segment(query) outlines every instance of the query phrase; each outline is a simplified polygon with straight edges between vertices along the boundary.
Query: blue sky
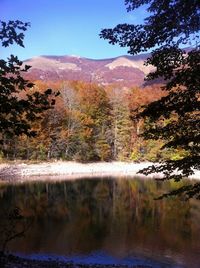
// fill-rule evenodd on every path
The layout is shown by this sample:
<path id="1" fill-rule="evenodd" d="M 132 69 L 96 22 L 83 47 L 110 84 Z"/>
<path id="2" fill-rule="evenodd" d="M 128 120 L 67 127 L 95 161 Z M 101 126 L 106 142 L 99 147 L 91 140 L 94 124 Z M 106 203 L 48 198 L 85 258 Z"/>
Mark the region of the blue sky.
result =
<path id="1" fill-rule="evenodd" d="M 1 57 L 5 58 L 12 53 L 18 56 L 22 60 L 41 55 L 77 55 L 94 59 L 112 57 L 127 54 L 127 49 L 123 49 L 116 46 L 109 45 L 107 41 L 99 38 L 100 29 L 113 27 L 119 23 L 134 23 L 141 22 L 145 14 L 144 7 L 135 12 L 127 13 L 123 0 L 0 0 L 0 20 L 14 20 L 18 19 L 23 21 L 30 22 L 31 26 L 25 34 L 25 48 L 21 48 L 17 46 L 12 46 L 8 48 L 1 48 Z"/>

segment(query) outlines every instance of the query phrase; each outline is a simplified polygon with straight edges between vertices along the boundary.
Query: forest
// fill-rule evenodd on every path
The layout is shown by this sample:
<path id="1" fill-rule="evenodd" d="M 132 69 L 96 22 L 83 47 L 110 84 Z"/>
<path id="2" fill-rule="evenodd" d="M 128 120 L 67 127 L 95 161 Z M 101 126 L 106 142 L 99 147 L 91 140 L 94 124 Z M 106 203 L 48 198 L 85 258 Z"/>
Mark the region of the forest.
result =
<path id="1" fill-rule="evenodd" d="M 30 137 L 23 135 L 9 136 L 9 133 L 3 136 L 3 140 L 0 146 L 0 161 L 21 159 L 22 160 L 70 160 L 83 162 L 102 161 L 147 161 L 156 162 L 162 159 L 180 159 L 187 153 L 181 149 L 160 149 L 163 145 L 163 140 L 144 140 L 141 135 L 145 129 L 153 126 L 154 122 L 136 117 L 137 109 L 143 105 L 146 105 L 166 95 L 159 85 L 148 86 L 141 88 L 137 87 L 129 88 L 121 88 L 116 85 L 102 86 L 90 83 L 86 83 L 81 81 L 68 81 L 52 82 L 34 81 L 34 86 L 31 90 L 32 94 L 36 92 L 44 93 L 47 88 L 51 88 L 60 93 L 57 97 L 55 105 L 50 109 L 42 111 L 39 118 L 41 118 L 32 123 L 32 129 L 37 135 Z M 159 124 L 166 124 L 166 118 L 165 120 Z M 22 99 L 23 93 L 17 97 Z"/>

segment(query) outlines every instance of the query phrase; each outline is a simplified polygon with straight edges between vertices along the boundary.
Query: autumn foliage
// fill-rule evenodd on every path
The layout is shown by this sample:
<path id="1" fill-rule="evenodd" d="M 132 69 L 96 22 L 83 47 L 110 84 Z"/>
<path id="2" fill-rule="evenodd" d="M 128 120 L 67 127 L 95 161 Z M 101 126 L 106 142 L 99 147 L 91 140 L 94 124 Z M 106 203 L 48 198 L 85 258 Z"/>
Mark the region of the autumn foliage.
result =
<path id="1" fill-rule="evenodd" d="M 173 157 L 179 157 L 182 152 L 160 151 L 162 144 L 162 140 L 154 141 L 144 141 L 140 135 L 151 123 L 135 117 L 138 108 L 162 97 L 166 93 L 162 91 L 158 85 L 153 87 L 123 89 L 116 86 L 103 87 L 95 84 L 78 81 L 68 82 L 52 82 L 34 81 L 34 86 L 32 90 L 42 93 L 48 88 L 53 88 L 61 93 L 56 99 L 56 103 L 53 109 L 43 111 L 40 115 L 37 121 L 33 122 L 31 130 L 38 134 L 34 137 L 28 137 L 24 135 L 10 139 L 5 136 L 0 149 L 1 159 L 44 160 L 57 159 L 81 161 L 81 162 L 98 161 L 108 161 L 115 160 L 126 161 L 130 160 L 135 161 L 157 161 L 162 157 L 168 158 Z"/>

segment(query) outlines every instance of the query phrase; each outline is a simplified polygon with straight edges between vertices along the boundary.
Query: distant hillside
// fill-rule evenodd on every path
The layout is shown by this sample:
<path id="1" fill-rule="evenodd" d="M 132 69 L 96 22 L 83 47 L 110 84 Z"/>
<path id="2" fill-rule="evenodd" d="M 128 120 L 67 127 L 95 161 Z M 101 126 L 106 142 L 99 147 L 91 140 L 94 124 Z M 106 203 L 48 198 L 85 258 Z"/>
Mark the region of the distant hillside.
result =
<path id="1" fill-rule="evenodd" d="M 152 67 L 143 65 L 144 61 L 150 54 L 143 54 L 136 56 L 122 56 L 114 58 L 97 60 L 85 58 L 74 56 L 42 56 L 34 57 L 25 61 L 24 63 L 32 66 L 27 75 L 26 75 L 28 79 L 37 80 L 51 81 L 68 80 L 80 80 L 88 82 L 94 82 L 98 84 L 106 85 L 111 84 L 119 84 L 125 86 L 131 86 L 138 85 L 138 86 L 143 84 L 145 75 L 152 69 Z"/>

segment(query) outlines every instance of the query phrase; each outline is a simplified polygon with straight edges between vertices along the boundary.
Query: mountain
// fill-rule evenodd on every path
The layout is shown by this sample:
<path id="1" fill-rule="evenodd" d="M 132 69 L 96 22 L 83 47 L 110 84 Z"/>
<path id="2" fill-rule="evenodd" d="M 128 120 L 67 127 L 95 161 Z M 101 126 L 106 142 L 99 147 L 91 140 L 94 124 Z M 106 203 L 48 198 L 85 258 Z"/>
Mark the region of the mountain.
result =
<path id="1" fill-rule="evenodd" d="M 152 67 L 143 65 L 144 61 L 150 54 L 143 54 L 136 56 L 122 56 L 114 58 L 106 59 L 102 59 L 98 60 L 85 58 L 76 56 L 42 56 L 34 57 L 25 61 L 24 60 L 24 64 L 32 66 L 32 67 L 26 75 L 26 78 L 33 80 L 55 81 L 70 80 L 80 80 L 88 82 L 93 82 L 104 85 L 115 84 L 126 86 L 133 86 L 138 85 L 138 86 L 143 84 L 145 75 L 152 69 Z"/>

